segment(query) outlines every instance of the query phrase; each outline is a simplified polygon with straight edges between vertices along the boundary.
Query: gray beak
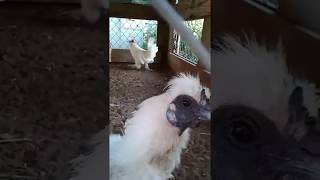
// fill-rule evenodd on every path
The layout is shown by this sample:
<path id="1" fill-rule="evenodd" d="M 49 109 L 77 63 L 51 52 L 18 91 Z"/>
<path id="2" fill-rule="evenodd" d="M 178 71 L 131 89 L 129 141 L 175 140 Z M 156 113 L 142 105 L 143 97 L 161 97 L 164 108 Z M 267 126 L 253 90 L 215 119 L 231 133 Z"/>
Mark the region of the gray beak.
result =
<path id="1" fill-rule="evenodd" d="M 173 100 L 169 105 L 166 114 L 167 120 L 174 126 L 180 129 L 180 135 L 188 128 L 194 128 L 198 126 L 201 122 L 206 121 L 210 121 L 211 119 L 211 110 L 210 106 L 209 101 L 205 94 L 204 88 L 201 92 L 201 98 L 199 102 L 198 102 L 193 98 L 191 96 L 185 95 L 180 95 Z"/>
<path id="2" fill-rule="evenodd" d="M 209 105 L 204 105 L 206 106 L 201 106 L 199 112 L 198 117 L 199 115 L 199 120 L 202 121 L 210 121 L 211 119 L 211 110 Z"/>
<path id="3" fill-rule="evenodd" d="M 204 88 L 201 92 L 201 99 L 199 103 L 200 105 L 199 112 L 198 117 L 199 115 L 199 120 L 202 121 L 210 121 L 211 119 L 211 106 L 209 102 L 209 100 L 206 96 L 205 94 L 205 90 Z"/>

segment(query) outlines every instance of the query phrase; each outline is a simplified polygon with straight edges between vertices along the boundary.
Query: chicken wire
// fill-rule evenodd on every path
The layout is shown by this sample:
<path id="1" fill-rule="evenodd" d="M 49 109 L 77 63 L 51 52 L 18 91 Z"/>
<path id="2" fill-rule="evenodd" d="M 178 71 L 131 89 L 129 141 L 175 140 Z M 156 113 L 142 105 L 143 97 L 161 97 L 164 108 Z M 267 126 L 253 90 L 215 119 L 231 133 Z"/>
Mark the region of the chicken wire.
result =
<path id="1" fill-rule="evenodd" d="M 133 40 L 141 47 L 145 49 L 147 49 L 147 43 L 149 38 L 154 38 L 154 39 L 156 43 L 157 35 L 157 21 L 153 20 L 132 19 L 122 18 L 110 17 L 109 23 L 109 47 L 113 49 L 128 49 L 128 41 Z"/>
<path id="2" fill-rule="evenodd" d="M 181 57 L 187 61 L 193 64 L 197 64 L 198 62 L 198 57 L 193 53 L 191 49 L 187 44 L 182 38 L 176 30 L 174 30 L 173 33 L 173 37 L 172 52 L 177 55 Z M 193 32 L 193 34 L 196 38 L 197 39 L 201 39 L 202 34 L 203 26 L 204 19 L 199 19 L 195 20 L 185 21 L 186 26 Z"/>

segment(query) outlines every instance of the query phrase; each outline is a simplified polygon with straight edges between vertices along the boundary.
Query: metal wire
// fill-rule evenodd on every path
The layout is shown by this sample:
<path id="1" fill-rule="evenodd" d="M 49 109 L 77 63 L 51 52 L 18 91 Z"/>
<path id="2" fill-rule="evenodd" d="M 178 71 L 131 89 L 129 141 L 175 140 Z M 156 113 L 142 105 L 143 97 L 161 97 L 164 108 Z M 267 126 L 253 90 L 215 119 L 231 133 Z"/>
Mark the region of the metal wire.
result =
<path id="1" fill-rule="evenodd" d="M 176 30 L 174 30 L 173 35 L 172 53 L 184 58 L 187 61 L 193 64 L 197 64 L 198 62 L 198 57 L 193 53 L 191 49 L 185 41 L 180 36 Z M 202 35 L 203 25 L 204 19 L 199 19 L 195 20 L 187 21 L 185 23 L 187 27 L 191 30 L 196 39 L 200 40 Z"/>
<path id="2" fill-rule="evenodd" d="M 109 24 L 109 47 L 113 49 L 128 49 L 128 41 L 133 40 L 141 47 L 145 49 L 147 49 L 147 45 L 148 39 L 152 37 L 156 40 L 157 34 L 157 21 L 149 20 L 134 19 L 120 18 L 110 17 Z"/>
<path id="3" fill-rule="evenodd" d="M 206 48 L 202 45 L 200 41 L 195 38 L 192 33 L 186 26 L 183 19 L 173 8 L 167 1 L 163 0 L 152 0 L 152 4 L 153 6 L 156 10 L 173 28 L 177 30 L 182 37 L 188 44 L 193 52 L 196 54 L 199 59 L 199 63 L 203 65 L 209 72 L 211 68 L 210 65 L 211 64 L 210 55 Z"/>

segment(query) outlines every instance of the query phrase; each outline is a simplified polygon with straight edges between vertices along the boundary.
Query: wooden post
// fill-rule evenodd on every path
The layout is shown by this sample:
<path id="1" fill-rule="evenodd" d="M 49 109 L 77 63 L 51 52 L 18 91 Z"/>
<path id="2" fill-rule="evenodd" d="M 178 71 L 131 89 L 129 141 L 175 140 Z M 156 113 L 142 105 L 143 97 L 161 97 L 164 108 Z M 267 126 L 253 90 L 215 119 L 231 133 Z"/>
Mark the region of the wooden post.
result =
<path id="1" fill-rule="evenodd" d="M 167 64 L 169 48 L 169 31 L 169 27 L 166 22 L 162 21 L 164 20 L 160 20 L 158 21 L 157 38 L 157 42 L 159 50 L 157 56 L 157 60 L 159 61 L 159 65 L 162 66 Z"/>
<path id="2" fill-rule="evenodd" d="M 211 18 L 212 17 L 208 16 L 204 18 L 202 34 L 201 39 L 201 41 L 206 48 L 210 51 L 211 35 Z M 198 67 L 203 68 L 205 68 L 200 65 L 199 63 L 198 66 Z"/>

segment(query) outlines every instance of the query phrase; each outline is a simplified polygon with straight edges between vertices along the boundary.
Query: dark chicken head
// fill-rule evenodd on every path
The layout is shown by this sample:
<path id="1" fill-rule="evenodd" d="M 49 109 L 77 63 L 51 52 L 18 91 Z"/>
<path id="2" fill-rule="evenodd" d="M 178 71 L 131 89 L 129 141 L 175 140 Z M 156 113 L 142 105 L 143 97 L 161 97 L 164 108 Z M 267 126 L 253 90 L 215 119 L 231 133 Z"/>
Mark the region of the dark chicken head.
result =
<path id="1" fill-rule="evenodd" d="M 209 99 L 206 97 L 204 88 L 201 92 L 201 98 L 200 102 L 198 102 L 192 97 L 188 95 L 180 95 L 178 96 L 170 103 L 166 113 L 167 119 L 172 125 L 178 128 L 179 128 L 179 136 L 182 135 L 185 130 L 189 127 L 194 127 L 198 126 L 201 121 L 209 121 L 211 118 L 211 112 L 210 110 Z"/>
<path id="2" fill-rule="evenodd" d="M 320 179 L 320 140 L 319 123 L 317 119 L 309 116 L 305 106 L 303 106 L 303 97 L 302 88 L 297 87 L 293 92 L 290 98 L 289 107 L 290 117 L 286 128 L 282 131 L 278 130 L 275 124 L 262 113 L 253 108 L 240 105 L 228 105 L 219 107 L 213 111 L 214 136 L 213 141 L 214 152 L 213 157 L 214 180 L 315 180 Z"/>
<path id="3" fill-rule="evenodd" d="M 133 38 L 132 40 L 128 41 L 130 43 L 134 43 L 134 42 Z"/>

